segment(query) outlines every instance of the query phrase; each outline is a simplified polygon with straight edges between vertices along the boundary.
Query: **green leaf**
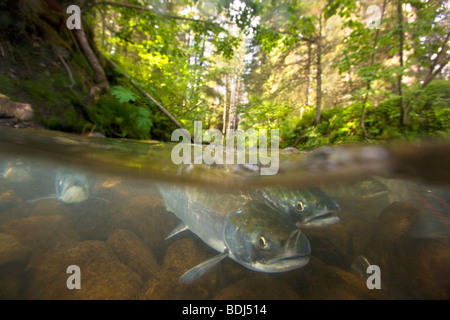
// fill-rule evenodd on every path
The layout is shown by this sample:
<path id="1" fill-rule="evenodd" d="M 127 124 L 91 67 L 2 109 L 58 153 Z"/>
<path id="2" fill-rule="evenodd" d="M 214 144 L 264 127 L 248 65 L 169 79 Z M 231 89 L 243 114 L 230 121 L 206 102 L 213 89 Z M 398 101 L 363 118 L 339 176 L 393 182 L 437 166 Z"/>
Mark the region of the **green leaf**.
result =
<path id="1" fill-rule="evenodd" d="M 121 102 L 123 103 L 130 102 L 134 102 L 137 98 L 137 97 L 131 90 L 119 85 L 120 86 L 115 86 L 110 89 L 110 93 L 115 97 Z"/>

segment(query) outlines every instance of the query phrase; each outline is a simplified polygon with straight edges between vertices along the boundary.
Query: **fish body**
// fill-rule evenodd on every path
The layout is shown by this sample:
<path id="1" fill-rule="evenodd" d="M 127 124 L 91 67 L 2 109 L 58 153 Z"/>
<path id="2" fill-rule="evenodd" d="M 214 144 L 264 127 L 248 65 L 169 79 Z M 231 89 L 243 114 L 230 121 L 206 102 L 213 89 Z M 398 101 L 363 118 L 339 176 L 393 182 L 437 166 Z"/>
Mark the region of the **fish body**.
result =
<path id="1" fill-rule="evenodd" d="M 418 208 L 420 213 L 413 223 L 410 232 L 411 236 L 419 238 L 432 238 L 450 235 L 450 194 L 449 190 L 442 187 L 430 186 L 415 182 L 406 180 L 372 176 L 364 179 L 335 185 L 334 187 L 327 191 L 335 197 L 343 198 L 343 201 L 360 202 L 364 205 L 371 201 L 370 205 L 375 209 L 377 214 L 385 207 L 395 202 L 406 202 L 414 205 Z"/>
<path id="2" fill-rule="evenodd" d="M 339 218 L 337 215 L 340 209 L 339 205 L 322 190 L 316 187 L 310 187 L 306 188 L 300 189 L 272 188 L 263 189 L 258 191 L 261 198 L 277 208 L 299 227 L 324 227 L 339 222 Z"/>
<path id="3" fill-rule="evenodd" d="M 157 186 L 164 200 L 167 210 L 172 212 L 184 222 L 171 235 L 187 229 L 193 232 L 209 246 L 219 252 L 218 256 L 206 261 L 190 270 L 179 279 L 181 283 L 190 283 L 197 279 L 218 262 L 227 257 L 252 270 L 273 273 L 289 271 L 306 265 L 309 261 L 309 255 L 311 251 L 309 241 L 299 228 L 292 223 L 286 216 L 265 202 L 257 199 L 249 199 L 239 194 L 228 193 L 214 194 L 191 188 L 184 188 L 168 186 Z"/>
<path id="4" fill-rule="evenodd" d="M 382 181 L 374 176 L 372 177 L 368 177 L 360 180 L 352 181 L 347 181 L 343 183 L 337 183 L 331 186 L 330 189 L 333 195 L 339 197 L 352 198 L 356 200 L 361 200 L 378 199 L 382 197 L 388 196 L 389 190 L 386 184 Z"/>
<path id="5" fill-rule="evenodd" d="M 379 178 L 387 187 L 389 191 L 389 202 L 407 202 L 416 205 L 420 210 L 420 215 L 413 224 L 411 230 L 411 236 L 419 238 L 433 238 L 442 236 L 447 237 L 450 233 L 450 191 L 444 188 L 433 186 L 429 186 L 408 181 L 395 179 L 383 179 Z"/>
<path id="6" fill-rule="evenodd" d="M 56 173 L 54 182 L 55 184 L 55 193 L 48 196 L 35 199 L 27 200 L 28 203 L 30 203 L 47 199 L 55 199 L 67 204 L 76 204 L 81 203 L 91 198 L 93 198 L 107 202 L 108 200 L 98 197 L 92 195 L 93 183 L 93 179 L 88 175 L 82 172 L 71 170 L 64 168 L 59 168 Z"/>
<path id="7" fill-rule="evenodd" d="M 27 162 L 20 158 L 10 160 L 6 160 L 4 165 L 2 174 L 5 179 L 10 181 L 17 182 L 23 182 L 31 180 L 32 176 L 30 165 Z"/>

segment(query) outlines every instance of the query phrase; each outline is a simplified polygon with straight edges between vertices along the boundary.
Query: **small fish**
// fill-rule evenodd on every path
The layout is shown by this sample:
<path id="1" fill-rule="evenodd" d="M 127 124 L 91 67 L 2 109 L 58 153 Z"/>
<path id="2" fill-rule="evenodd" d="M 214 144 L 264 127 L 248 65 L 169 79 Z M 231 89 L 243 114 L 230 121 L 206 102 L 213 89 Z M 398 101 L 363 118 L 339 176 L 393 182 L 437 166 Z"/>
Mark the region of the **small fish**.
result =
<path id="1" fill-rule="evenodd" d="M 57 200 L 67 204 L 72 204 L 84 202 L 90 198 L 95 198 L 104 201 L 108 201 L 101 198 L 96 197 L 92 197 L 92 181 L 86 174 L 81 172 L 77 172 L 65 169 L 59 169 L 56 174 L 55 181 L 55 186 L 56 196 L 53 195 L 31 200 L 26 201 L 29 202 L 33 202 L 42 200 L 47 199 L 57 199 Z"/>
<path id="2" fill-rule="evenodd" d="M 186 284 L 191 283 L 199 278 L 227 257 L 252 270 L 270 273 L 286 272 L 306 265 L 309 261 L 309 256 L 311 251 L 309 241 L 300 229 L 274 207 L 269 205 L 264 201 L 249 199 L 239 194 L 224 193 L 214 194 L 191 188 L 184 188 L 158 185 L 158 188 L 164 200 L 167 210 L 173 213 L 182 220 L 181 224 L 170 233 L 167 239 L 185 230 L 190 230 L 212 248 L 219 252 L 218 255 L 196 266 L 181 276 L 180 282 Z"/>
<path id="3" fill-rule="evenodd" d="M 30 166 L 27 162 L 20 158 L 12 160 L 6 160 L 4 165 L 2 174 L 5 179 L 10 181 L 17 182 L 23 182 L 31 180 L 32 176 Z"/>
<path id="4" fill-rule="evenodd" d="M 91 191 L 92 187 L 92 183 L 84 173 L 76 173 L 69 171 L 62 170 L 58 170 L 55 180 L 56 199 L 64 203 L 80 203 L 86 201 L 90 196 Z"/>
<path id="5" fill-rule="evenodd" d="M 283 188 L 269 188 L 258 191 L 262 197 L 264 199 L 285 214 L 299 227 L 325 227 L 340 221 L 337 215 L 340 209 L 339 205 L 333 200 L 322 190 L 316 187 L 309 187 L 298 190 L 294 190 Z"/>
<path id="6" fill-rule="evenodd" d="M 369 177 L 364 179 L 360 180 L 353 181 L 335 184 L 331 189 L 333 196 L 349 198 L 353 198 L 355 200 L 359 200 L 374 199 L 382 197 L 388 196 L 389 190 L 385 183 L 384 183 L 375 177 Z"/>

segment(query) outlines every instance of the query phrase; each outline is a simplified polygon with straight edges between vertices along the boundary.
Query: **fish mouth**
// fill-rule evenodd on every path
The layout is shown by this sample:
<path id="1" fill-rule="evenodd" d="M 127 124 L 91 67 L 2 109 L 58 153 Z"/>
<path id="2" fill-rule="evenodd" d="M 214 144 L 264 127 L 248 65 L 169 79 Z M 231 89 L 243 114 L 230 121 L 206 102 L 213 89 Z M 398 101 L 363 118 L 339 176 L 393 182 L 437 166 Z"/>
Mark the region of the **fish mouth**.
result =
<path id="1" fill-rule="evenodd" d="M 310 260 L 309 256 L 311 252 L 311 249 L 309 241 L 305 235 L 299 229 L 292 232 L 285 244 L 280 253 L 275 256 L 265 258 L 257 259 L 252 263 L 245 265 L 249 268 L 257 271 L 269 273 L 278 273 L 285 272 L 300 268 L 308 264 Z"/>
<path id="2" fill-rule="evenodd" d="M 270 271 L 265 271 L 268 272 L 283 272 L 292 270 L 303 267 L 304 266 L 308 264 L 310 260 L 309 255 L 294 255 L 285 257 L 275 259 L 271 261 L 267 264 L 267 267 L 276 266 Z"/>
<path id="3" fill-rule="evenodd" d="M 309 263 L 309 256 L 311 252 L 311 249 L 309 241 L 306 237 L 300 230 L 295 230 L 290 236 L 287 242 L 285 247 L 284 254 L 268 262 L 268 265 L 276 266 L 275 269 L 286 271 L 294 269 L 299 268 Z"/>
<path id="4" fill-rule="evenodd" d="M 303 261 L 309 260 L 309 255 L 291 255 L 293 256 L 284 257 L 274 260 L 270 263 L 288 262 Z"/>
<path id="5" fill-rule="evenodd" d="M 298 228 L 299 227 L 325 227 L 336 223 L 340 221 L 340 219 L 338 215 L 339 210 L 327 210 L 329 211 L 325 211 L 317 213 L 316 213 L 310 217 L 309 217 L 301 222 L 297 223 Z"/>

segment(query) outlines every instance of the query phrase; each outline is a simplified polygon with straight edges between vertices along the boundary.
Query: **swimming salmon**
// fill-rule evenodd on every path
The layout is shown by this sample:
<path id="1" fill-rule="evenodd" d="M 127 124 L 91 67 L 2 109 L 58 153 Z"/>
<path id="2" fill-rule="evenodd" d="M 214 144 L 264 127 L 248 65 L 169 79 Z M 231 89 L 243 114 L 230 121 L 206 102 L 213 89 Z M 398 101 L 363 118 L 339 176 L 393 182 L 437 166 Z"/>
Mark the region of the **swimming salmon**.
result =
<path id="1" fill-rule="evenodd" d="M 275 273 L 289 271 L 306 265 L 309 261 L 309 256 L 311 251 L 309 241 L 299 228 L 289 220 L 287 216 L 265 202 L 257 199 L 252 199 L 236 193 L 223 193 L 217 194 L 199 190 L 191 187 L 177 187 L 166 185 L 159 185 L 158 188 L 164 200 L 167 209 L 183 221 L 166 239 L 185 230 L 190 230 L 194 233 L 209 246 L 219 252 L 218 255 L 196 266 L 181 276 L 180 283 L 189 284 L 202 276 L 223 259 L 227 257 L 252 270 L 270 273 Z"/>
<path id="2" fill-rule="evenodd" d="M 299 227 L 324 227 L 341 221 L 337 215 L 340 210 L 340 206 L 322 190 L 317 187 L 307 187 L 309 188 L 298 189 L 276 188 L 268 188 L 257 191 L 261 198 L 278 208 L 281 212 L 285 214 Z"/>
<path id="3" fill-rule="evenodd" d="M 109 201 L 99 197 L 95 197 L 92 195 L 93 181 L 91 177 L 84 173 L 79 171 L 69 170 L 65 168 L 59 168 L 55 177 L 55 189 L 56 195 L 52 195 L 36 199 L 28 200 L 26 202 L 33 202 L 48 199 L 57 199 L 57 200 L 67 204 L 73 204 L 80 203 L 92 198 L 104 201 Z"/>

